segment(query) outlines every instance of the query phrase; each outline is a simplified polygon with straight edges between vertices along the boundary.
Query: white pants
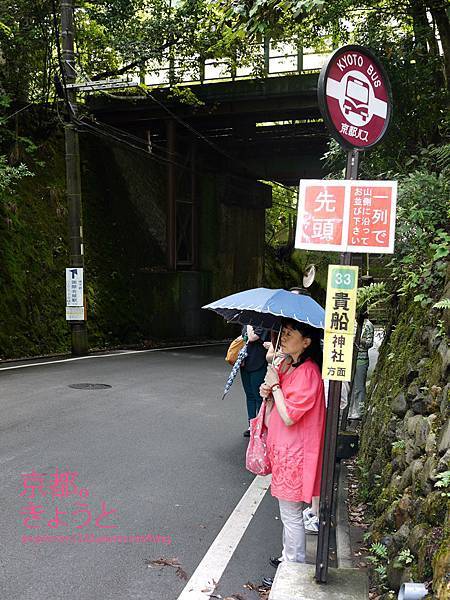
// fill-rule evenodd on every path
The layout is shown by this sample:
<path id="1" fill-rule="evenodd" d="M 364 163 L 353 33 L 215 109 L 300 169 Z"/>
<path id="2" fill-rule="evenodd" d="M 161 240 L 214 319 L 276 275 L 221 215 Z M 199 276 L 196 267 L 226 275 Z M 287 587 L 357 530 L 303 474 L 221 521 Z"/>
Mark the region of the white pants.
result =
<path id="1" fill-rule="evenodd" d="M 306 539 L 303 518 L 303 514 L 304 502 L 292 502 L 279 499 L 280 513 L 281 520 L 283 524 L 283 550 L 281 560 L 286 561 L 302 563 L 306 562 Z"/>

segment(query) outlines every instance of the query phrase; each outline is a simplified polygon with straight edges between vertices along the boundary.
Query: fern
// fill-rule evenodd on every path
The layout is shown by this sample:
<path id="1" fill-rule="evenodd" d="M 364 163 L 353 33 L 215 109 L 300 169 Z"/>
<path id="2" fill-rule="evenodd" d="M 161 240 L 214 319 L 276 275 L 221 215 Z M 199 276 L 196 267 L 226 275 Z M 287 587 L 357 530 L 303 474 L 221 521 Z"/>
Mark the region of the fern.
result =
<path id="1" fill-rule="evenodd" d="M 444 298 L 433 305 L 433 308 L 437 309 L 446 310 L 450 309 L 450 298 Z"/>
<path id="2" fill-rule="evenodd" d="M 360 287 L 357 293 L 357 303 L 358 309 L 368 305 L 372 308 L 376 306 L 376 305 L 389 299 L 388 293 L 386 289 L 386 285 L 383 281 L 379 283 L 373 283 L 368 286 Z"/>

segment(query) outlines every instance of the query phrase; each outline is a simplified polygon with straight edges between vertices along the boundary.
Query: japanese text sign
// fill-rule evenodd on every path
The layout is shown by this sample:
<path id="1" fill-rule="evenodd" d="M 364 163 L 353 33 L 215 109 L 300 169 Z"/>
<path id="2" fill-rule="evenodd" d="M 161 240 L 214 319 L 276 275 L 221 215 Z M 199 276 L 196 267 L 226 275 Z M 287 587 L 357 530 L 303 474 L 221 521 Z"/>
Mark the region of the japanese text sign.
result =
<path id="1" fill-rule="evenodd" d="M 66 320 L 84 320 L 83 284 L 83 268 L 75 268 L 66 268 Z"/>
<path id="2" fill-rule="evenodd" d="M 343 147 L 365 149 L 371 147 L 380 141 L 386 132 L 390 119 L 392 105 L 390 83 L 382 65 L 374 55 L 366 48 L 350 44 L 335 51 L 321 70 L 318 86 L 318 98 L 320 109 L 330 133 Z"/>
<path id="3" fill-rule="evenodd" d="M 300 180 L 296 239 L 295 248 L 331 251 L 373 253 L 394 253 L 397 186 L 397 181 L 329 180 Z"/>
<path id="4" fill-rule="evenodd" d="M 346 266 L 330 265 L 328 272 L 324 342 L 324 356 L 322 372 L 322 377 L 329 380 L 346 381 L 351 381 L 353 349 L 353 343 L 355 330 L 356 297 L 357 291 L 358 267 L 352 266 Z"/>

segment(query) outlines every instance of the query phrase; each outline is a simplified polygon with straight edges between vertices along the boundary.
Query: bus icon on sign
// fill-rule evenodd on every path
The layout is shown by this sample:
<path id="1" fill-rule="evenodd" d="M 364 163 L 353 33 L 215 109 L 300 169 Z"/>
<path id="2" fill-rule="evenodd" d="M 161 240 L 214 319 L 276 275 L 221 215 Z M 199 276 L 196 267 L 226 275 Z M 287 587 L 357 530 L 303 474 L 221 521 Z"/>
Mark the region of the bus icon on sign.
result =
<path id="1" fill-rule="evenodd" d="M 346 83 L 345 95 L 343 108 L 346 115 L 352 113 L 360 116 L 366 122 L 368 114 L 369 87 L 367 83 L 353 76 L 349 76 Z"/>

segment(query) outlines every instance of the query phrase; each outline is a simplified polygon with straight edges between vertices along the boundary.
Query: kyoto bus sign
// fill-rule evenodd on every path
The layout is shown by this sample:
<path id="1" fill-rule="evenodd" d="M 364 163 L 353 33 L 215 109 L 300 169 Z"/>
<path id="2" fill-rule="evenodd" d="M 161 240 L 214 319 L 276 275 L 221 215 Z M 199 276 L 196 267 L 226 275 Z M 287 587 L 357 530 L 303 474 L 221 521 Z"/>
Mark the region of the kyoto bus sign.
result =
<path id="1" fill-rule="evenodd" d="M 383 67 L 375 56 L 366 48 L 355 45 L 348 45 L 341 48 L 334 52 L 321 71 L 318 84 L 318 99 L 321 112 L 332 136 L 345 148 L 367 149 L 373 146 L 382 139 L 388 127 L 391 115 L 392 105 L 390 83 Z"/>

